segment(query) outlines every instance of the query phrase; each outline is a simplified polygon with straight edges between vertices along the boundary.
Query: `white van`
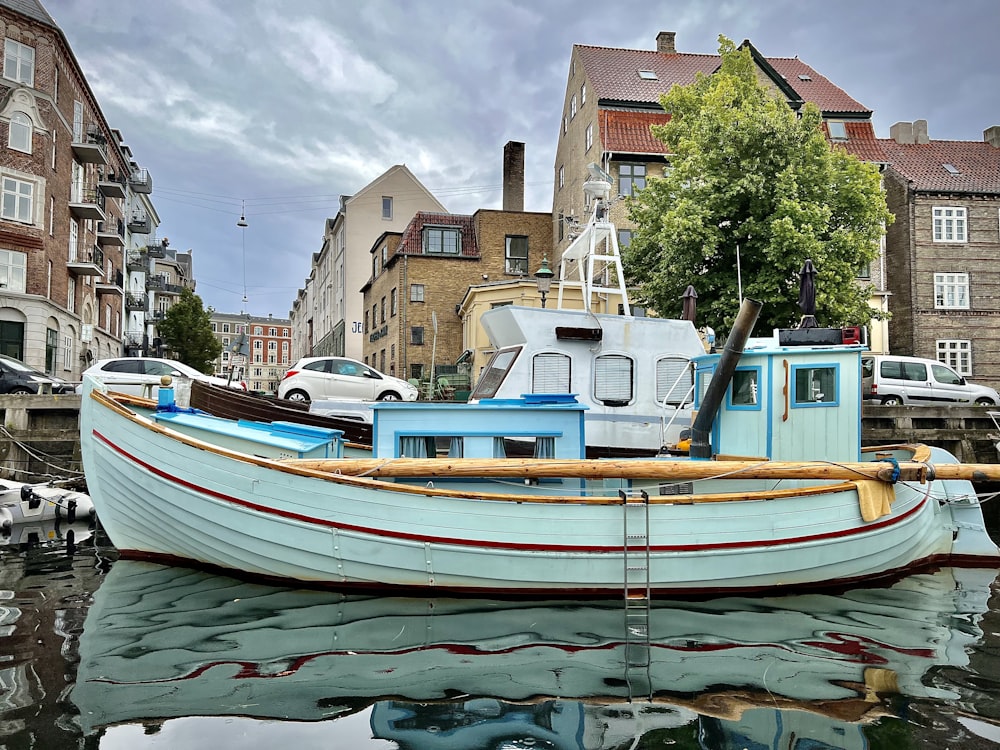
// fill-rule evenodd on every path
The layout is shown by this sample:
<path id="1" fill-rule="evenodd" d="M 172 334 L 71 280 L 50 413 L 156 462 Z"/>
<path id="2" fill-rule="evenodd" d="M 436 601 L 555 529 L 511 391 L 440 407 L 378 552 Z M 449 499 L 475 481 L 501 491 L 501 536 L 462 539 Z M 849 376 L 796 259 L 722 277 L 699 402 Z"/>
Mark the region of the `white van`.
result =
<path id="1" fill-rule="evenodd" d="M 866 354 L 862 357 L 862 391 L 863 399 L 887 405 L 935 405 L 964 404 L 993 405 L 1000 404 L 1000 394 L 992 388 L 971 383 L 948 366 L 935 360 L 892 355 Z"/>

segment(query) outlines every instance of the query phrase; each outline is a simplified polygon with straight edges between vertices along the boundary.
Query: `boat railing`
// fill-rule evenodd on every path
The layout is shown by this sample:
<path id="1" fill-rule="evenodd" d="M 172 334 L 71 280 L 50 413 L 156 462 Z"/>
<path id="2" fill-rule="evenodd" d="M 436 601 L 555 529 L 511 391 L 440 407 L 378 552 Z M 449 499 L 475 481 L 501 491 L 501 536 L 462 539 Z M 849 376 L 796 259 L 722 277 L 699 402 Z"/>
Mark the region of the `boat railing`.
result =
<path id="1" fill-rule="evenodd" d="M 669 407 L 673 406 L 673 410 L 668 419 L 664 420 L 664 414 L 660 418 L 660 442 L 663 446 L 666 442 L 666 437 L 670 429 L 680 414 L 684 413 L 686 409 L 693 407 L 694 399 L 694 384 L 692 384 L 681 400 L 675 405 L 666 403 L 666 396 L 659 405 L 665 410 Z"/>

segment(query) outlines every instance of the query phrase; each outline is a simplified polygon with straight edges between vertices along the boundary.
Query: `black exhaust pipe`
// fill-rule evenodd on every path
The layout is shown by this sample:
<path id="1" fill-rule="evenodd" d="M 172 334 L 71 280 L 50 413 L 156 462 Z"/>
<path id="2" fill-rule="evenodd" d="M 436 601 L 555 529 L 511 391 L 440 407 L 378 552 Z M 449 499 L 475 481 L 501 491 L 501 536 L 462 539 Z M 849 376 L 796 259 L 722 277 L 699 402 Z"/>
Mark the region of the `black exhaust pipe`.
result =
<path id="1" fill-rule="evenodd" d="M 758 318 L 762 305 L 761 301 L 745 298 L 723 350 L 718 366 L 710 382 L 691 430 L 691 441 L 688 455 L 692 458 L 707 459 L 711 457 L 711 449 L 709 438 L 714 419 L 740 359 L 746 343 Z"/>

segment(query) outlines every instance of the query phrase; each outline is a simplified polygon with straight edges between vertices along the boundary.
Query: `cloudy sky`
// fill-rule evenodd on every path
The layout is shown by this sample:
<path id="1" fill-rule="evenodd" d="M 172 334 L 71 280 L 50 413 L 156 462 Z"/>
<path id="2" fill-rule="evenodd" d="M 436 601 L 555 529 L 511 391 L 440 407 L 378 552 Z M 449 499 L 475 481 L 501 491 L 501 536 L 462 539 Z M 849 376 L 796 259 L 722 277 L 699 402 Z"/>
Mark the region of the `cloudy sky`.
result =
<path id="1" fill-rule="evenodd" d="M 245 283 L 251 314 L 286 316 L 321 244 L 324 219 L 336 215 L 340 195 L 352 195 L 394 164 L 405 163 L 452 213 L 501 207 L 502 146 L 511 139 L 526 142 L 526 210 L 550 211 L 555 145 L 573 43 L 654 50 L 657 31 L 675 31 L 680 52 L 715 53 L 718 35 L 750 40 L 766 57 L 799 57 L 874 111 L 876 133 L 885 138 L 893 122 L 926 118 L 932 139 L 981 140 L 984 128 L 1000 122 L 1000 68 L 995 64 L 1000 5 L 996 0 L 955 0 L 945 5 L 924 0 L 759 1 L 543 0 L 41 0 L 69 40 L 111 126 L 121 130 L 139 163 L 151 172 L 161 232 L 179 250 L 193 249 L 197 290 L 206 304 L 226 312 L 240 312 Z M 244 202 L 249 227 L 241 233 L 236 224 Z"/>

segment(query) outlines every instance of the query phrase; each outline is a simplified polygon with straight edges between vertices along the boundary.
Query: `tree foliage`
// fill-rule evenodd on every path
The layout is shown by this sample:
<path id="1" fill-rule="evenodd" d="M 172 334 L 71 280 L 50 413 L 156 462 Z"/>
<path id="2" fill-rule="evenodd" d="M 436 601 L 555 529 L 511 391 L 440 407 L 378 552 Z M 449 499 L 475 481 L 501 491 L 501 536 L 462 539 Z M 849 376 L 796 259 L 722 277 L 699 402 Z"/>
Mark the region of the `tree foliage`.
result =
<path id="1" fill-rule="evenodd" d="M 215 362 L 222 349 L 222 345 L 211 329 L 211 309 L 204 309 L 202 299 L 190 289 L 184 288 L 181 293 L 179 300 L 167 310 L 163 318 L 158 325 L 158 331 L 173 352 L 176 359 L 205 373 L 211 373 Z"/>
<path id="2" fill-rule="evenodd" d="M 660 101 L 672 119 L 652 132 L 668 146 L 670 165 L 663 178 L 650 178 L 646 188 L 630 201 L 629 213 L 638 228 L 623 256 L 628 279 L 639 287 L 639 299 L 665 315 L 679 315 L 683 292 L 690 283 L 698 292 L 698 321 L 728 331 L 739 308 L 737 265 L 739 259 L 743 295 L 764 302 L 757 331 L 796 325 L 802 312 L 797 308 L 800 270 L 807 258 L 816 266 L 816 318 L 822 326 L 863 325 L 877 314 L 867 303 L 870 292 L 856 283 L 858 271 L 877 257 L 879 240 L 892 217 L 887 208 L 876 168 L 829 144 L 821 131 L 822 114 L 809 103 L 798 113 L 760 82 L 749 49 L 737 49 L 731 40 L 720 36 L 721 68 L 687 86 L 674 86 Z"/>

